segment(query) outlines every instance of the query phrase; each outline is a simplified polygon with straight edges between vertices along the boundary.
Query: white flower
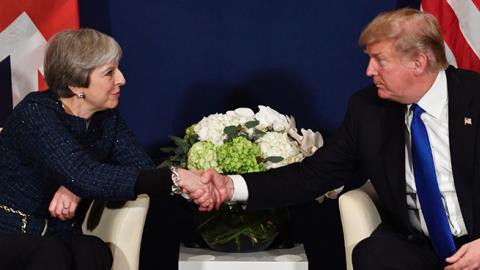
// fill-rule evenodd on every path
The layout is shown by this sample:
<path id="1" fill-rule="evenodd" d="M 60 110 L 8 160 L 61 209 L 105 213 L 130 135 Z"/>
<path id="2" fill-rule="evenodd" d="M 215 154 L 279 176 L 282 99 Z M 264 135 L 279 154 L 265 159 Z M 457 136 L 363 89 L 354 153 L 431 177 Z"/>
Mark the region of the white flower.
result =
<path id="1" fill-rule="evenodd" d="M 231 123 L 226 115 L 216 113 L 203 118 L 200 122 L 195 125 L 194 129 L 195 133 L 199 136 L 199 141 L 207 141 L 211 142 L 216 145 L 221 145 L 226 137 L 224 133 L 224 127 L 231 125 Z"/>
<path id="2" fill-rule="evenodd" d="M 259 121 L 259 125 L 256 128 L 264 130 L 271 128 L 275 131 L 283 131 L 288 130 L 290 126 L 286 116 L 281 114 L 267 106 L 259 105 L 259 110 L 255 115 L 255 119 Z"/>
<path id="3" fill-rule="evenodd" d="M 266 162 L 266 168 L 268 169 L 280 167 L 296 162 L 300 162 L 304 157 L 301 152 L 297 144 L 288 137 L 287 133 L 283 132 L 282 133 L 276 132 L 268 132 L 256 141 L 260 148 L 263 158 L 274 156 L 279 156 L 285 158 L 280 162 L 275 163 L 271 162 Z"/>
<path id="4" fill-rule="evenodd" d="M 226 114 L 229 119 L 230 122 L 234 125 L 242 125 L 246 123 L 246 122 L 253 121 L 254 119 L 255 114 L 254 114 L 253 110 L 252 110 L 248 108 L 238 108 L 232 111 L 227 111 Z"/>

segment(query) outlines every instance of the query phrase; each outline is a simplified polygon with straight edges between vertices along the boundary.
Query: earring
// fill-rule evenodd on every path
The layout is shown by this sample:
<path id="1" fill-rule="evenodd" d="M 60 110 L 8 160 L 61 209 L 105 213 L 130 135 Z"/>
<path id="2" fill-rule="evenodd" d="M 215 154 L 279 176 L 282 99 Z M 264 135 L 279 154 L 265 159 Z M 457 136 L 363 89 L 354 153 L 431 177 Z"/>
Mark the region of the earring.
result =
<path id="1" fill-rule="evenodd" d="M 79 99 L 85 99 L 86 97 L 84 93 L 82 92 L 83 93 L 79 93 L 78 96 Z"/>

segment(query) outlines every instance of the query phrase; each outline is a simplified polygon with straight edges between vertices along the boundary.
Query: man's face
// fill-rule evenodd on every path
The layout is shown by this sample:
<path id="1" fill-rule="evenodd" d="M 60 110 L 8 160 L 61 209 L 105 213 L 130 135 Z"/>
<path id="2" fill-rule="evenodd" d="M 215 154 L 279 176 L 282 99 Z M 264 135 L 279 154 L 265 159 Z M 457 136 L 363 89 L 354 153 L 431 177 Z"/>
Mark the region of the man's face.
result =
<path id="1" fill-rule="evenodd" d="M 415 72 L 414 74 L 415 65 L 414 61 L 401 56 L 394 48 L 394 42 L 390 40 L 384 40 L 366 46 L 366 52 L 370 58 L 368 66 L 366 70 L 366 75 L 373 78 L 373 82 L 377 88 L 377 93 L 380 98 L 390 100 L 404 104 L 410 103 L 411 98 L 415 96 L 413 85 L 415 78 Z"/>

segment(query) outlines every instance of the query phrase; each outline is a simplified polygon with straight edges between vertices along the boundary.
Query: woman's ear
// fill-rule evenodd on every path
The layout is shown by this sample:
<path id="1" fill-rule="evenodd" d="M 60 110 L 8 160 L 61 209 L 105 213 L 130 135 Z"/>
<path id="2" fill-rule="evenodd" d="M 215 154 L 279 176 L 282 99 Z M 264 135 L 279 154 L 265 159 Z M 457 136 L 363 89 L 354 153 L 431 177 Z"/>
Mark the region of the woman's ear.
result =
<path id="1" fill-rule="evenodd" d="M 85 94 L 84 92 L 85 88 L 81 87 L 71 86 L 69 85 L 68 87 L 74 94 L 76 96 L 79 98 L 83 99 L 85 98 Z"/>

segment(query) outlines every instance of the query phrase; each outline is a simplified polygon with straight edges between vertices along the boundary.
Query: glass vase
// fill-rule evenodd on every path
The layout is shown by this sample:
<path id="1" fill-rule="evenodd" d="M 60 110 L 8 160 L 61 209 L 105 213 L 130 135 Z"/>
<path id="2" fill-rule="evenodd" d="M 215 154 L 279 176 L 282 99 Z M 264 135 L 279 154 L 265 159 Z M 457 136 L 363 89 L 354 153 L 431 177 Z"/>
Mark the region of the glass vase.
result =
<path id="1" fill-rule="evenodd" d="M 269 247 L 279 232 L 279 221 L 276 210 L 272 209 L 256 211 L 245 211 L 245 205 L 238 203 L 224 203 L 219 210 L 208 212 L 197 212 L 198 230 L 203 239 L 210 248 L 217 251 L 232 252 L 251 252 L 263 250 Z"/>

